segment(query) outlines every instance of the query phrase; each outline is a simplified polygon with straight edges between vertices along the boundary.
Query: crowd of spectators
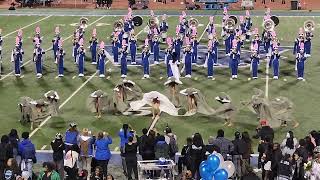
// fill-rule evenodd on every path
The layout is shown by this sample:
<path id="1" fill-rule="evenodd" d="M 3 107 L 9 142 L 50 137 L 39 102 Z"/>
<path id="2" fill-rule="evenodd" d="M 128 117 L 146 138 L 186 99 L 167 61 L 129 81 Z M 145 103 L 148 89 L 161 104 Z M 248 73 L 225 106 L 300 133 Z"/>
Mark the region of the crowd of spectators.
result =
<path id="1" fill-rule="evenodd" d="M 180 151 L 178 147 L 178 138 L 168 125 L 163 132 L 158 132 L 155 128 L 149 131 L 145 128 L 141 130 L 142 134 L 140 137 L 128 124 L 124 124 L 118 133 L 120 140 L 119 146 L 123 172 L 124 176 L 128 179 L 138 179 L 138 174 L 137 163 L 140 155 L 142 160 L 158 160 L 162 158 L 173 161 L 177 164 L 174 172 L 165 172 L 165 177 L 169 177 L 170 173 L 182 179 L 200 179 L 199 168 L 201 162 L 205 160 L 209 154 L 216 152 L 221 154 L 225 160 L 231 160 L 235 166 L 235 170 L 234 179 L 261 179 L 266 180 L 283 179 L 294 180 L 315 179 L 320 179 L 320 133 L 316 131 L 311 131 L 309 135 L 301 139 L 297 139 L 292 131 L 288 131 L 282 142 L 274 142 L 274 130 L 268 125 L 267 121 L 261 121 L 261 127 L 257 129 L 257 133 L 254 138 L 259 139 L 258 151 L 258 167 L 253 169 L 251 160 L 251 156 L 253 152 L 253 145 L 249 133 L 236 131 L 232 140 L 225 137 L 223 129 L 219 129 L 215 137 L 210 137 L 206 143 L 200 134 L 196 133 L 186 139 L 186 143 Z M 37 162 L 35 146 L 29 138 L 29 132 L 23 132 L 20 139 L 17 131 L 14 129 L 7 135 L 1 136 L 0 151 L 0 175 L 1 179 L 10 180 L 22 179 L 27 180 L 31 179 L 46 180 L 59 180 L 63 179 L 72 180 L 100 180 L 105 179 L 110 180 L 114 179 L 108 169 L 108 165 L 112 155 L 109 147 L 113 142 L 112 137 L 106 132 L 99 132 L 95 134 L 91 132 L 85 127 L 81 132 L 77 128 L 77 124 L 71 123 L 64 135 L 57 133 L 54 139 L 51 143 L 51 147 L 53 151 L 52 158 L 53 162 L 47 162 L 43 163 L 41 171 L 35 176 L 33 166 Z M 152 179 L 164 176 L 161 172 L 149 170 L 142 173 L 146 178 Z M 262 176 L 260 177 L 255 174 L 260 171 Z M 182 153 L 176 159 L 177 152 Z"/>

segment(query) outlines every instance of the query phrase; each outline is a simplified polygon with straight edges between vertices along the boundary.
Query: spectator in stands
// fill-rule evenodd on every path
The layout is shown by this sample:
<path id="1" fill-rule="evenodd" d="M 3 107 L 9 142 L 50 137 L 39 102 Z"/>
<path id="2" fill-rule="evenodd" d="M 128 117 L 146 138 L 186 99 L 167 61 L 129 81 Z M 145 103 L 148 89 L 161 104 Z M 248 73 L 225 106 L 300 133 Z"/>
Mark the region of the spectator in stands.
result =
<path id="1" fill-rule="evenodd" d="M 156 134 L 154 130 L 150 130 L 150 131 L 146 140 L 146 142 L 144 146 L 143 145 L 142 154 L 142 159 L 145 160 L 154 160 L 155 158 L 155 147 L 156 141 L 155 136 Z"/>
<path id="2" fill-rule="evenodd" d="M 69 126 L 71 127 L 66 131 L 65 136 L 65 142 L 66 148 L 65 146 L 66 151 L 69 151 L 71 147 L 75 148 L 77 149 L 73 149 L 77 152 L 79 152 L 78 142 L 79 134 L 80 134 L 78 130 L 77 129 L 77 124 L 75 123 L 71 123 Z"/>
<path id="3" fill-rule="evenodd" d="M 82 136 L 81 134 L 79 139 L 80 151 L 80 159 L 79 166 L 80 170 L 86 169 L 89 174 L 88 175 L 90 178 L 91 166 L 91 165 L 93 154 L 94 139 L 92 138 L 91 133 L 87 128 L 84 128 L 82 132 Z"/>
<path id="4" fill-rule="evenodd" d="M 136 140 L 135 142 L 133 137 L 129 137 L 128 139 L 128 143 L 125 144 L 125 149 L 124 147 L 125 153 L 125 157 L 127 169 L 127 174 L 128 180 L 131 180 L 132 178 L 131 174 L 134 173 L 135 180 L 136 179 L 138 179 L 137 161 L 137 152 L 138 144 Z"/>
<path id="5" fill-rule="evenodd" d="M 279 168 L 279 162 L 281 161 L 282 157 L 282 153 L 280 149 L 280 145 L 279 143 L 275 143 L 274 142 L 273 147 L 271 158 L 271 168 L 270 179 L 274 179 L 275 178 L 278 176 Z"/>
<path id="6" fill-rule="evenodd" d="M 81 170 L 78 174 L 78 176 L 77 180 L 89 180 L 90 176 L 87 174 L 90 173 L 86 170 L 85 169 Z"/>
<path id="7" fill-rule="evenodd" d="M 20 163 L 21 159 L 20 155 L 19 157 L 18 154 L 18 147 L 19 137 L 18 133 L 16 129 L 11 129 L 10 133 L 8 135 L 10 143 L 13 149 L 13 158 L 15 158 L 16 159 L 18 164 Z"/>
<path id="8" fill-rule="evenodd" d="M 43 166 L 44 169 L 39 173 L 38 180 L 60 180 L 60 176 L 54 169 L 54 163 L 49 162 L 45 162 L 44 161 Z"/>
<path id="9" fill-rule="evenodd" d="M 13 158 L 13 149 L 10 143 L 9 142 L 9 137 L 7 135 L 3 135 L 1 138 L 0 149 L 0 177 L 4 176 L 3 175 L 4 170 L 6 166 L 7 162 L 9 158 Z"/>
<path id="10" fill-rule="evenodd" d="M 106 7 L 107 9 L 111 9 L 112 1 L 113 0 L 106 0 Z"/>
<path id="11" fill-rule="evenodd" d="M 294 152 L 295 152 L 298 146 L 298 143 L 296 137 L 295 139 L 292 131 L 289 131 L 286 136 L 286 139 L 284 139 L 280 146 L 281 148 L 282 153 L 283 155 L 288 154 L 291 156 L 292 156 Z"/>
<path id="12" fill-rule="evenodd" d="M 181 177 L 181 180 L 193 180 L 191 171 L 189 170 L 188 170 L 184 172 Z"/>
<path id="13" fill-rule="evenodd" d="M 313 156 L 313 152 L 315 147 L 316 147 L 313 137 L 310 135 L 305 138 L 306 142 L 306 149 L 308 153 L 308 156 L 311 157 Z"/>
<path id="14" fill-rule="evenodd" d="M 310 132 L 310 135 L 313 142 L 315 146 L 319 146 L 320 144 L 320 133 L 314 130 Z"/>
<path id="15" fill-rule="evenodd" d="M 63 138 L 61 134 L 59 133 L 57 133 L 54 140 L 51 142 L 51 146 L 53 151 L 53 160 L 55 164 L 56 169 L 60 176 L 60 179 L 63 179 L 64 177 L 64 155 L 65 145 L 62 138 Z"/>
<path id="16" fill-rule="evenodd" d="M 217 137 L 214 141 L 213 144 L 218 146 L 220 149 L 221 153 L 225 160 L 227 159 L 227 154 L 231 154 L 232 151 L 233 153 L 234 147 L 234 146 L 231 141 L 225 138 L 224 137 L 224 131 L 221 129 L 219 129 L 217 133 Z"/>
<path id="17" fill-rule="evenodd" d="M 122 163 L 123 171 L 125 172 L 123 172 L 126 177 L 127 175 L 127 169 L 125 161 L 124 148 L 126 143 L 128 143 L 128 139 L 129 137 L 133 137 L 134 136 L 132 131 L 130 130 L 131 128 L 129 130 L 129 125 L 127 124 L 123 124 L 123 125 L 118 134 L 118 135 L 120 138 L 120 148 Z"/>
<path id="18" fill-rule="evenodd" d="M 304 175 L 305 175 L 304 166 L 304 162 L 303 157 L 300 157 L 298 152 L 295 152 L 293 155 L 292 165 L 293 173 L 292 180 L 305 180 Z"/>
<path id="19" fill-rule="evenodd" d="M 314 157 L 313 157 L 311 170 L 308 174 L 309 179 L 312 180 L 316 180 L 320 179 L 320 146 L 318 146 L 314 148 Z"/>
<path id="20" fill-rule="evenodd" d="M 175 161 L 175 156 L 178 151 L 179 151 L 177 141 L 177 137 L 176 135 L 172 133 L 172 129 L 171 128 L 167 126 L 165 130 L 165 140 L 166 142 L 169 146 L 169 156 L 171 160 Z"/>
<path id="21" fill-rule="evenodd" d="M 278 174 L 276 178 L 280 180 L 291 180 L 292 178 L 292 164 L 291 160 L 292 162 L 291 155 L 289 154 L 285 154 L 281 159 L 279 162 Z"/>
<path id="22" fill-rule="evenodd" d="M 11 159 L 8 159 L 5 170 L 2 172 L 4 172 L 1 179 L 8 180 L 17 180 L 15 179 L 19 176 L 21 176 L 21 170 L 20 170 L 16 160 L 13 158 L 9 158 Z"/>
<path id="23" fill-rule="evenodd" d="M 102 167 L 98 166 L 95 168 L 94 174 L 92 174 L 90 180 L 103 180 L 103 172 Z"/>
<path id="24" fill-rule="evenodd" d="M 274 138 L 274 133 L 273 129 L 269 126 L 267 120 L 262 120 L 260 121 L 261 129 L 258 130 L 257 137 L 261 139 L 261 140 L 265 140 L 267 136 L 272 143 Z"/>
<path id="25" fill-rule="evenodd" d="M 166 143 L 165 138 L 163 135 L 160 135 L 157 142 L 155 146 L 155 159 L 158 160 L 159 158 L 163 158 L 167 159 L 171 158 L 169 156 L 169 145 Z"/>
<path id="26" fill-rule="evenodd" d="M 262 4 L 266 4 L 266 1 L 264 0 L 262 0 Z"/>
<path id="27" fill-rule="evenodd" d="M 29 132 L 23 132 L 22 135 L 22 139 L 18 145 L 18 153 L 21 157 L 22 161 L 21 162 L 21 168 L 23 177 L 32 177 L 33 166 L 34 165 L 32 164 L 37 162 L 35 148 L 34 144 L 33 144 L 29 138 Z"/>
<path id="28" fill-rule="evenodd" d="M 234 177 L 237 179 L 241 177 L 242 177 L 243 173 L 242 172 L 243 167 L 241 166 L 243 165 L 242 161 L 242 157 L 246 150 L 247 146 L 246 147 L 246 143 L 241 137 L 241 133 L 237 131 L 236 133 L 235 131 L 235 138 L 232 142 L 234 147 L 234 150 L 232 152 L 232 159 L 235 166 L 235 172 Z"/>
<path id="29" fill-rule="evenodd" d="M 64 169 L 66 173 L 66 179 L 69 180 L 73 180 L 77 178 L 78 172 L 78 167 L 77 169 L 78 164 L 77 163 L 79 159 L 79 153 L 75 150 L 78 150 L 78 146 L 77 145 L 73 145 L 68 149 L 70 150 L 66 151 L 64 162 Z"/>
<path id="30" fill-rule="evenodd" d="M 106 178 L 106 180 L 114 180 L 114 177 L 110 174 L 108 174 Z"/>
<path id="31" fill-rule="evenodd" d="M 282 4 L 286 4 L 286 1 L 284 0 L 282 0 Z"/>
<path id="32" fill-rule="evenodd" d="M 296 152 L 301 159 L 302 157 L 302 162 L 305 163 L 307 163 L 308 159 L 308 152 L 305 146 L 306 146 L 306 142 L 305 139 L 300 139 L 299 142 L 299 146 L 296 151 Z"/>
<path id="33" fill-rule="evenodd" d="M 209 152 L 207 153 L 212 154 L 214 152 L 220 153 L 221 152 L 219 146 L 215 145 L 214 142 L 214 137 L 210 136 L 208 140 L 208 145 L 206 145 L 206 152 Z"/>
<path id="34" fill-rule="evenodd" d="M 139 137 L 139 153 L 142 157 L 142 159 L 144 159 L 143 155 L 143 151 L 145 144 L 146 146 L 146 142 L 148 138 L 147 132 L 148 134 L 148 129 L 144 128 L 143 127 L 142 132 L 143 135 Z"/>
<path id="35" fill-rule="evenodd" d="M 186 139 L 187 143 L 187 144 L 182 148 L 181 155 L 178 160 L 178 173 L 181 174 L 183 169 L 183 166 L 187 167 L 188 170 L 192 169 L 191 168 L 191 164 L 190 153 L 192 146 L 192 139 L 193 138 L 189 137 Z"/>
<path id="36" fill-rule="evenodd" d="M 255 174 L 253 170 L 253 168 L 249 167 L 246 169 L 246 173 L 244 175 L 241 179 L 242 180 L 260 180 L 260 177 Z"/>
<path id="37" fill-rule="evenodd" d="M 262 178 L 263 180 L 268 178 L 267 172 L 265 167 L 268 162 L 269 170 L 271 167 L 271 161 L 272 149 L 272 145 L 270 141 L 269 137 L 268 137 L 264 139 L 266 140 L 260 140 L 260 142 L 258 146 L 258 150 L 259 154 L 258 159 L 258 166 L 259 170 L 261 167 L 262 171 Z"/>
<path id="38" fill-rule="evenodd" d="M 253 154 L 252 145 L 252 140 L 250 138 L 249 133 L 245 131 L 245 132 L 242 133 L 242 138 L 244 141 L 246 145 L 245 151 L 242 157 L 242 161 L 244 161 L 241 163 L 246 164 L 243 166 L 248 167 L 250 166 L 250 159 L 252 152 Z M 245 171 L 248 169 L 246 168 L 244 171 Z"/>
<path id="39" fill-rule="evenodd" d="M 95 143 L 96 149 L 95 160 L 96 158 L 98 166 L 102 167 L 102 172 L 105 177 L 107 175 L 108 167 L 108 163 L 111 157 L 111 153 L 109 147 L 110 144 L 112 144 L 112 139 L 110 135 L 109 137 L 109 134 L 105 132 L 99 132 L 98 135 L 98 137 Z"/>
<path id="40" fill-rule="evenodd" d="M 192 163 L 191 164 L 191 171 L 194 179 L 196 176 L 198 179 L 200 178 L 199 171 L 198 172 L 200 164 L 203 160 L 205 160 L 206 147 L 205 146 L 202 137 L 199 133 L 195 133 L 193 137 L 193 142 L 192 147 L 190 153 L 190 158 Z"/>

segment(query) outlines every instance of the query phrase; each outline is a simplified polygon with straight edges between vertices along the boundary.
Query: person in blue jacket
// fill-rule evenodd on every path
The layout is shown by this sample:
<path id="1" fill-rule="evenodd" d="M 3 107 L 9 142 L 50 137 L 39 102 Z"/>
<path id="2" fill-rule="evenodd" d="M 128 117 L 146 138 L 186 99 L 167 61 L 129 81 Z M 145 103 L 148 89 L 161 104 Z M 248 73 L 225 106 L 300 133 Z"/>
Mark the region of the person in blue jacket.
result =
<path id="1" fill-rule="evenodd" d="M 304 65 L 306 60 L 307 60 L 305 52 L 304 44 L 302 42 L 300 45 L 300 51 L 296 56 L 296 62 L 297 78 L 299 80 L 304 80 L 302 81 L 306 80 L 304 78 L 304 69 L 305 65 Z"/>
<path id="2" fill-rule="evenodd" d="M 250 37 L 250 33 L 249 33 L 251 30 L 252 25 L 252 21 L 251 19 L 249 10 L 246 10 L 245 23 L 246 34 L 246 38 L 245 38 L 248 43 L 250 40 L 249 41 Z"/>
<path id="3" fill-rule="evenodd" d="M 35 64 L 36 73 L 36 77 L 39 78 L 43 77 L 42 76 L 43 66 L 43 54 L 45 54 L 45 53 L 44 49 L 39 46 L 41 45 L 38 38 L 37 40 L 36 38 L 35 42 L 36 46 L 33 53 L 33 60 Z"/>
<path id="4" fill-rule="evenodd" d="M 123 40 L 122 43 L 122 47 L 120 51 L 120 59 L 121 63 L 120 61 L 121 69 L 121 78 L 126 78 L 127 76 L 127 60 L 128 50 L 128 46 L 125 40 Z"/>
<path id="5" fill-rule="evenodd" d="M 273 76 L 274 74 L 273 79 L 277 80 L 278 78 L 279 80 L 279 69 L 280 61 L 279 63 L 280 58 L 280 54 L 279 53 L 277 44 L 274 45 L 274 50 L 271 55 L 270 61 L 269 65 L 270 63 L 270 65 L 273 69 Z"/>
<path id="6" fill-rule="evenodd" d="M 23 132 L 22 135 L 22 140 L 19 142 L 18 147 L 18 153 L 21 157 L 21 169 L 30 177 L 32 177 L 33 163 L 36 163 L 37 160 L 36 157 L 35 145 L 33 144 L 29 138 L 29 132 Z"/>
<path id="7" fill-rule="evenodd" d="M 95 143 L 96 150 L 95 153 L 95 160 L 97 161 L 97 165 L 101 167 L 103 171 L 104 176 L 106 177 L 108 173 L 108 163 L 112 156 L 109 147 L 109 145 L 112 144 L 112 139 L 110 135 L 109 137 L 109 134 L 105 132 L 99 132 L 98 135 L 97 139 Z"/>
<path id="8" fill-rule="evenodd" d="M 231 71 L 231 75 L 232 75 L 230 79 L 230 80 L 235 79 L 239 78 L 238 77 L 237 74 L 238 76 L 238 67 L 239 61 L 238 56 L 239 58 L 239 52 L 237 51 L 237 47 L 238 43 L 237 40 L 234 39 L 232 43 L 232 47 L 230 56 L 229 65 Z"/>
<path id="9" fill-rule="evenodd" d="M 65 51 L 63 49 L 62 44 L 62 40 L 59 41 L 58 49 L 56 53 L 57 53 L 56 58 L 57 58 L 56 60 L 58 67 L 58 77 L 63 77 L 64 75 L 64 61 Z"/>
<path id="10" fill-rule="evenodd" d="M 79 131 L 77 129 L 77 124 L 75 123 L 71 123 L 69 126 L 71 127 L 66 131 L 65 135 L 65 139 L 66 151 L 67 153 L 71 148 L 72 146 L 76 146 L 78 147 Z"/>
<path id="11" fill-rule="evenodd" d="M 99 76 L 100 78 L 104 78 L 105 76 L 105 67 L 106 53 L 107 53 L 105 49 L 105 43 L 103 41 L 100 43 L 100 47 L 99 47 L 100 49 L 98 55 L 98 62 Z"/>
<path id="12" fill-rule="evenodd" d="M 16 77 L 20 77 L 21 75 L 21 65 L 22 57 L 24 53 L 22 49 L 20 48 L 19 43 L 19 39 L 20 38 L 16 37 L 16 43 L 15 47 L 12 51 L 11 57 L 11 61 L 13 64 L 15 75 Z"/>
<path id="13" fill-rule="evenodd" d="M 218 48 L 219 42 L 216 36 L 216 35 L 215 31 L 212 35 L 212 41 L 211 39 L 212 46 L 211 44 L 212 48 L 212 51 L 214 51 L 213 62 L 214 64 L 212 65 L 217 66 L 218 64 Z"/>
<path id="14" fill-rule="evenodd" d="M 260 57 L 258 53 L 258 44 L 255 44 L 252 48 L 252 53 L 250 57 L 251 61 L 251 65 L 250 69 L 252 73 L 252 79 L 257 79 L 258 77 L 259 61 Z"/>
<path id="15" fill-rule="evenodd" d="M 177 57 L 176 57 L 178 61 L 179 64 L 181 61 L 181 50 L 183 43 L 183 42 L 180 37 L 179 30 L 176 35 L 177 35 L 175 39 L 174 40 L 173 45 L 174 43 L 174 52 L 175 52 Z"/>
<path id="16" fill-rule="evenodd" d="M 143 79 L 149 78 L 150 76 L 150 68 L 149 57 L 151 53 L 149 49 L 149 41 L 147 38 L 145 41 L 144 49 L 143 47 L 142 54 L 142 60 L 143 70 L 144 74 Z"/>
<path id="17" fill-rule="evenodd" d="M 113 34 L 112 41 L 112 49 L 113 59 L 115 64 L 119 64 L 119 49 L 121 48 L 120 45 L 119 36 L 118 38 L 119 33 L 117 32 Z"/>
<path id="18" fill-rule="evenodd" d="M 127 145 L 129 137 L 134 137 L 134 133 L 131 129 L 128 124 L 123 124 L 122 130 L 121 128 L 118 134 L 118 135 L 120 139 L 120 149 L 122 161 L 122 164 L 125 176 L 127 174 L 127 170 L 125 158 L 125 152 L 124 148 L 126 143 Z"/>
<path id="19" fill-rule="evenodd" d="M 79 43 L 79 47 L 77 51 L 77 57 L 78 71 L 78 75 L 79 77 L 83 77 L 84 76 L 85 56 L 85 51 L 83 41 L 83 39 L 80 39 L 78 45 Z"/>
<path id="20" fill-rule="evenodd" d="M 207 75 L 208 79 L 210 79 L 214 80 L 215 78 L 213 77 L 214 69 L 213 70 L 214 62 L 215 54 L 217 53 L 213 48 L 213 44 L 212 40 L 209 40 L 208 45 L 208 54 L 207 56 L 206 65 L 208 69 L 207 70 Z"/>
<path id="21" fill-rule="evenodd" d="M 184 58 L 184 62 L 185 76 L 187 78 L 191 78 L 192 70 L 192 56 L 191 45 L 188 38 L 186 38 L 186 46 L 184 50 L 184 54 L 185 54 Z"/>
<path id="22" fill-rule="evenodd" d="M 57 52 L 59 47 L 57 46 L 59 46 L 59 42 L 61 38 L 60 36 L 60 32 L 59 27 L 56 27 L 55 30 L 55 35 L 52 41 L 52 48 L 54 56 L 55 63 L 57 64 Z"/>
<path id="23" fill-rule="evenodd" d="M 136 64 L 136 60 L 137 46 L 137 39 L 135 35 L 134 30 L 132 30 L 130 36 L 130 41 L 129 39 L 130 47 L 130 52 L 131 60 L 131 64 Z"/>
<path id="24" fill-rule="evenodd" d="M 168 28 L 167 17 L 165 13 L 162 17 L 162 22 L 160 24 L 160 30 L 162 41 L 162 42 L 166 42 L 167 34 L 168 29 L 169 27 Z"/>
<path id="25" fill-rule="evenodd" d="M 152 41 L 152 47 L 151 47 L 153 50 L 154 62 L 155 64 L 159 64 L 160 50 L 160 43 L 158 33 L 157 29 L 156 31 L 155 29 Z"/>
<path id="26" fill-rule="evenodd" d="M 73 45 L 72 57 L 74 57 L 74 63 L 77 64 L 78 50 L 80 46 L 79 43 L 79 33 L 77 32 L 74 34 Z"/>
<path id="27" fill-rule="evenodd" d="M 91 64 L 95 64 L 93 65 L 97 64 L 97 50 L 98 40 L 96 36 L 97 35 L 96 30 L 94 27 L 92 34 L 91 40 L 89 41 L 90 45 L 91 59 Z"/>

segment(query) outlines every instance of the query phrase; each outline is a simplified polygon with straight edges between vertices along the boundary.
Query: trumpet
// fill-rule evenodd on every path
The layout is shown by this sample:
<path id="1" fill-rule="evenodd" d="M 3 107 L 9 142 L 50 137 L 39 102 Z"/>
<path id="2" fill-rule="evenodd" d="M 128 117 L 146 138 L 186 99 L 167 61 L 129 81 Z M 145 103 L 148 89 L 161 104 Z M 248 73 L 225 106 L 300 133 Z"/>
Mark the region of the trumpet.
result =
<path id="1" fill-rule="evenodd" d="M 80 17 L 79 26 L 82 30 L 83 29 L 87 28 L 89 20 L 87 19 L 89 18 L 82 17 L 81 19 Z"/>
<path id="2" fill-rule="evenodd" d="M 304 30 L 305 32 L 309 32 L 314 31 L 315 27 L 315 22 L 311 20 L 308 20 L 304 22 Z"/>
<path id="3" fill-rule="evenodd" d="M 118 20 L 114 22 L 114 31 L 117 32 L 121 32 L 123 30 L 124 24 L 122 20 Z"/>

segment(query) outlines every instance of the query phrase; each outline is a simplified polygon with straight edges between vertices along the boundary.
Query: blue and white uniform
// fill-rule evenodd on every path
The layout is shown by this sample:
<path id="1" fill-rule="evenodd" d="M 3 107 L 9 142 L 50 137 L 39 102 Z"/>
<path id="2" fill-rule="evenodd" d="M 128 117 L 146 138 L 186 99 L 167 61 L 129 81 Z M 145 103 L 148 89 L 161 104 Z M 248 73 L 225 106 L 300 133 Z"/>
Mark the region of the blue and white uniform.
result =
<path id="1" fill-rule="evenodd" d="M 58 75 L 59 77 L 63 77 L 64 75 L 64 57 L 66 53 L 65 52 L 62 48 L 63 47 L 59 47 L 59 48 L 56 53 L 56 59 L 57 57 L 56 61 L 58 66 Z"/>
<path id="2" fill-rule="evenodd" d="M 105 77 L 105 71 L 106 57 L 107 57 L 106 54 L 107 53 L 105 49 L 103 48 L 102 50 L 101 48 L 98 54 L 98 65 L 99 73 L 99 77 Z"/>
<path id="3" fill-rule="evenodd" d="M 137 41 L 135 37 L 133 36 L 135 35 L 131 35 L 131 37 L 129 41 L 130 45 L 129 43 L 130 48 L 131 64 L 136 64 L 136 60 L 137 46 Z"/>
<path id="4" fill-rule="evenodd" d="M 15 48 L 12 50 L 11 59 L 12 63 L 13 61 L 15 76 L 20 76 L 21 74 L 21 60 L 24 53 L 22 49 L 20 47 L 18 43 Z"/>
<path id="5" fill-rule="evenodd" d="M 85 58 L 85 48 L 84 50 L 83 46 L 80 46 L 77 51 L 77 57 L 78 71 L 78 75 L 79 77 L 83 77 L 84 75 Z"/>
<path id="6" fill-rule="evenodd" d="M 122 78 L 126 78 L 127 76 L 127 62 L 128 48 L 126 44 L 124 43 L 126 42 L 122 42 L 122 48 L 120 54 L 120 59 L 121 63 L 120 61 L 121 67 L 121 76 Z"/>
<path id="7" fill-rule="evenodd" d="M 304 80 L 304 74 L 305 62 L 307 59 L 307 57 L 306 57 L 304 52 L 303 49 L 298 53 L 297 52 L 296 61 L 297 79 L 300 80 Z"/>
<path id="8" fill-rule="evenodd" d="M 118 38 L 119 37 L 113 37 L 112 44 L 112 51 L 114 62 L 114 63 L 118 64 L 119 62 L 119 49 L 121 46 L 120 47 L 120 42 Z"/>
<path id="9" fill-rule="evenodd" d="M 229 66 L 231 70 L 231 79 L 236 79 L 238 78 L 237 74 L 238 76 L 238 70 L 239 58 L 238 60 L 239 55 L 236 49 L 236 47 L 235 47 L 233 48 L 232 49 L 232 50 L 230 54 Z"/>
<path id="10" fill-rule="evenodd" d="M 148 48 L 149 47 L 145 47 L 142 52 L 142 60 L 143 70 L 144 76 L 142 77 L 147 78 L 149 78 L 150 74 L 150 65 L 149 60 L 150 52 Z"/>
<path id="11" fill-rule="evenodd" d="M 89 40 L 90 45 L 91 59 L 91 64 L 97 64 L 97 49 L 98 41 L 96 37 L 92 37 L 90 41 Z"/>
<path id="12" fill-rule="evenodd" d="M 257 55 L 257 51 L 256 49 L 253 53 L 253 55 L 252 53 L 250 57 L 251 61 L 251 65 L 250 70 L 251 68 L 252 77 L 253 79 L 257 79 L 258 77 L 259 61 L 260 58 L 258 54 Z"/>
<path id="13" fill-rule="evenodd" d="M 40 44 L 35 45 L 38 46 L 34 49 L 33 56 L 33 60 L 35 64 L 36 71 L 36 75 L 39 79 L 40 78 L 42 77 L 43 65 L 43 54 L 45 54 L 44 48 L 43 50 L 40 46 Z"/>
<path id="14" fill-rule="evenodd" d="M 270 63 L 273 70 L 273 79 L 278 79 L 279 77 L 279 71 L 280 61 L 279 63 L 280 57 L 280 53 L 279 55 L 278 50 L 275 50 L 274 53 L 273 51 L 270 59 Z"/>
<path id="15" fill-rule="evenodd" d="M 185 75 L 186 73 L 185 77 L 190 78 L 191 78 L 192 72 L 192 56 L 191 45 L 187 45 L 187 46 L 184 51 L 184 59 Z"/>

